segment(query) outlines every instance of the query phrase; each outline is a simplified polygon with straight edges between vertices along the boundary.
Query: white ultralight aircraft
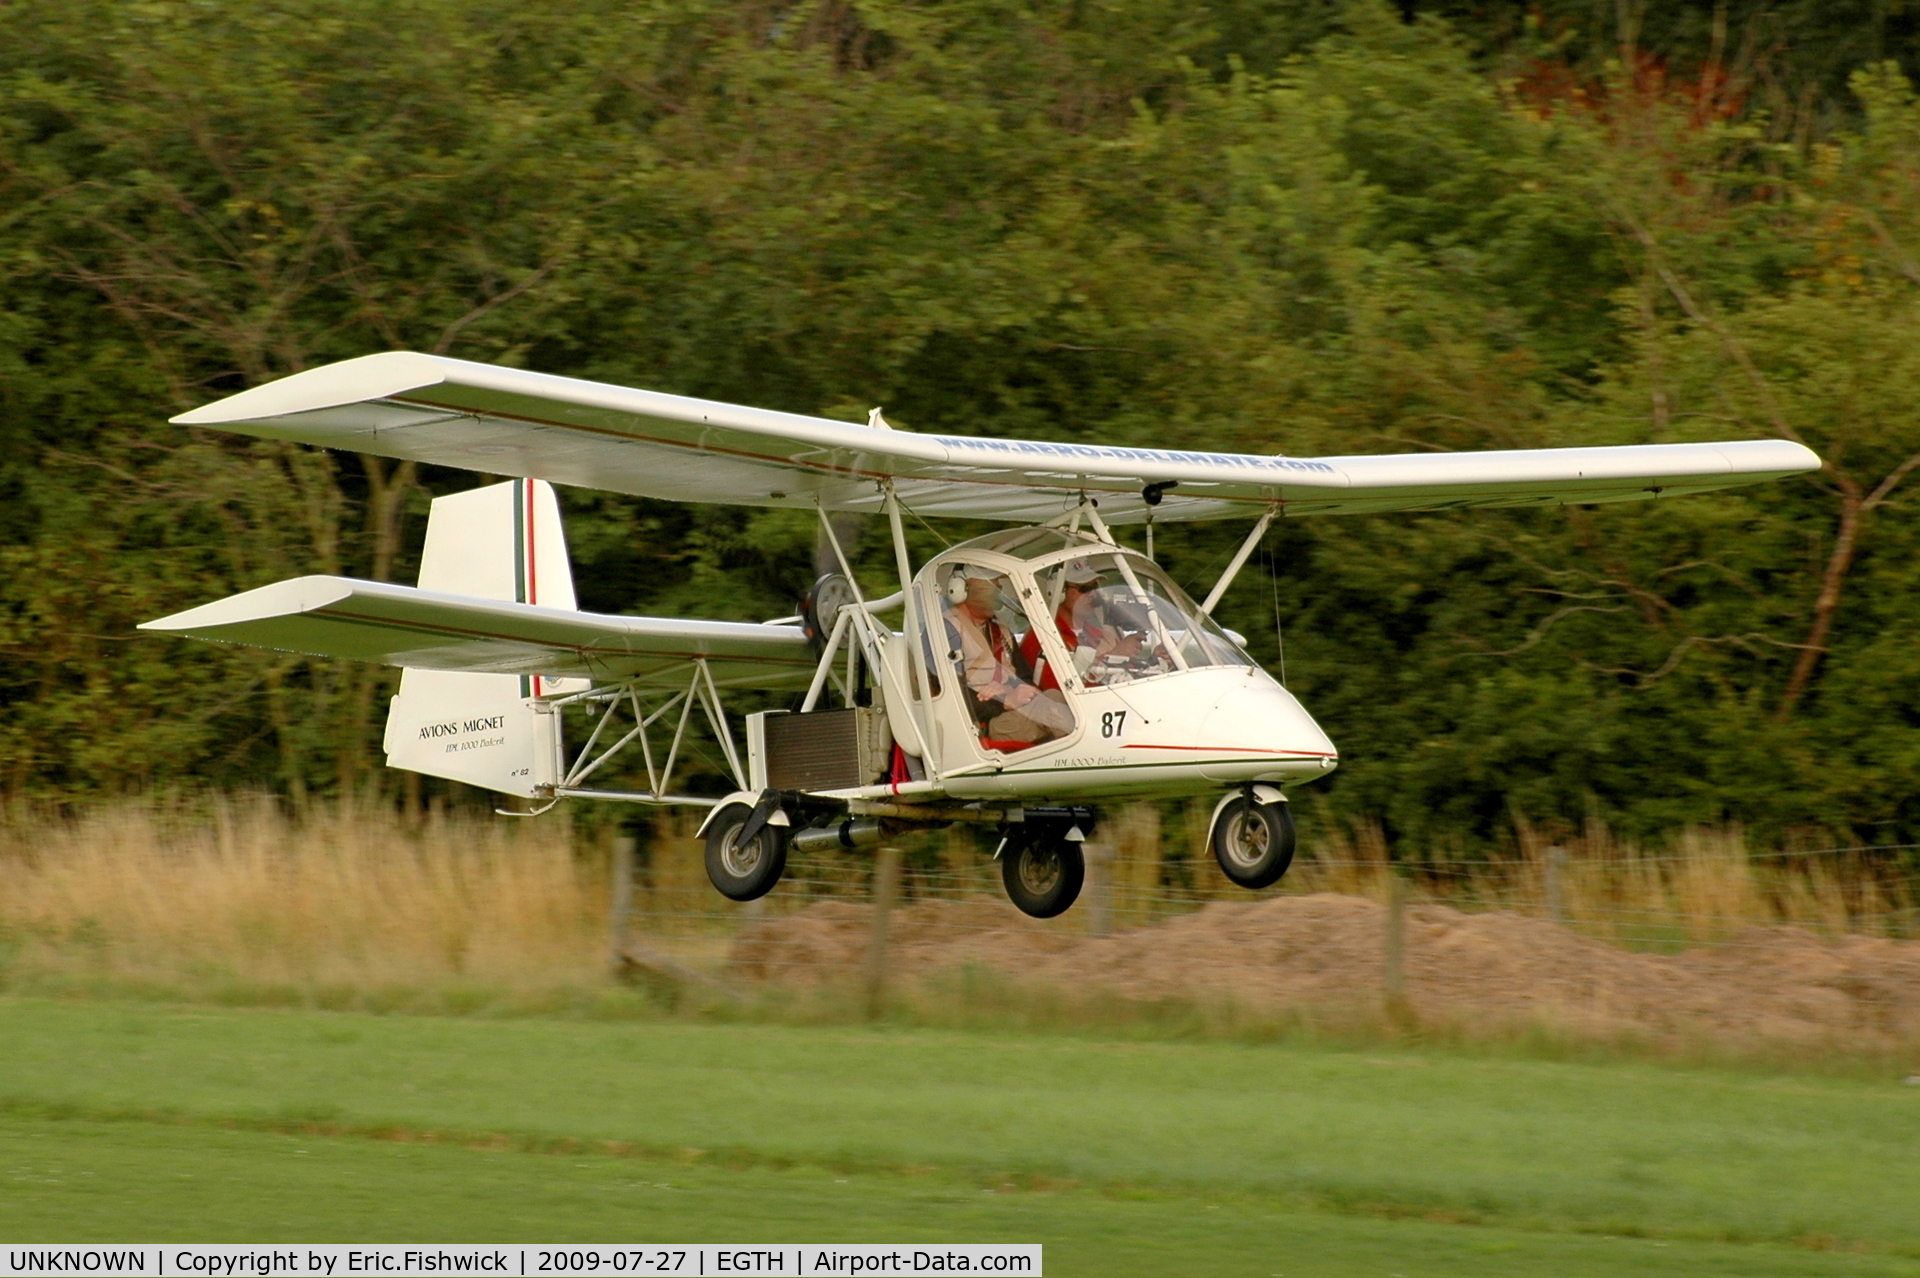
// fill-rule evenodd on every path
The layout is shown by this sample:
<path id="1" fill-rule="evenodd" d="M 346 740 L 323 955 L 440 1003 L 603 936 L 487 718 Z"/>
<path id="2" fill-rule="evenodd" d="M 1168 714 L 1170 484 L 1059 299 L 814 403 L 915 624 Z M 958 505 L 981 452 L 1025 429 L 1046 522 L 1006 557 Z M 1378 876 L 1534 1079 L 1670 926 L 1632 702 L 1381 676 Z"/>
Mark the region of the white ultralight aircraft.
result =
<path id="1" fill-rule="evenodd" d="M 790 848 L 860 848 L 910 828 L 968 822 L 994 830 L 1008 896 L 1029 915 L 1055 916 L 1077 897 L 1096 803 L 1117 796 L 1219 794 L 1207 840 L 1228 878 L 1251 889 L 1278 881 L 1294 852 L 1285 788 L 1328 773 L 1338 753 L 1314 720 L 1210 615 L 1275 516 L 1593 503 L 1675 496 L 1807 473 L 1821 464 L 1806 447 L 1779 440 L 1441 454 L 1296 458 L 919 434 L 891 429 L 876 408 L 865 426 L 398 351 L 346 361 L 263 385 L 174 418 L 177 423 L 524 478 L 433 501 L 417 588 L 326 576 L 291 579 L 145 624 L 152 631 L 403 667 L 384 737 L 388 764 L 549 804 L 570 797 L 703 806 L 707 872 L 724 896 L 750 901 L 778 883 Z M 841 569 L 818 582 L 800 616 L 759 624 L 590 614 L 576 609 L 558 507 L 549 481 L 668 500 L 815 509 Z M 1254 525 L 1203 601 L 1196 603 L 1153 562 L 1153 521 L 1236 518 Z M 880 599 L 863 597 L 828 515 L 875 512 L 889 521 L 900 589 Z M 695 706 L 709 723 L 737 789 L 720 800 L 669 791 Z M 1006 521 L 1010 527 L 947 549 L 914 571 L 902 527 L 903 513 Z M 797 710 L 747 714 L 739 743 L 722 697 L 738 688 L 805 689 Z M 644 762 L 645 791 L 595 789 L 594 775 L 623 752 Z M 1146 554 L 1119 544 L 1110 526 L 1146 523 Z M 585 716 L 570 749 L 562 718 Z"/>

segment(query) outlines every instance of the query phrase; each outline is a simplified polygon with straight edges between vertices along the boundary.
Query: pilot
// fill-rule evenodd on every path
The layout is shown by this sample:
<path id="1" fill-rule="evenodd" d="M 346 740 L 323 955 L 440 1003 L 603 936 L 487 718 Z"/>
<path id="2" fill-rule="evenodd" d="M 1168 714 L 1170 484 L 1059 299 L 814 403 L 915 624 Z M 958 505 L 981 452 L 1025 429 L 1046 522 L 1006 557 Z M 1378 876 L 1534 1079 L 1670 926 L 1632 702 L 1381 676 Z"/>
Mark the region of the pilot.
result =
<path id="1" fill-rule="evenodd" d="M 945 613 L 950 638 L 959 657 L 966 687 L 984 738 L 1032 744 L 1066 735 L 1074 724 L 1060 691 L 1044 692 L 1022 675 L 1019 649 L 995 615 L 1005 579 L 984 568 L 967 566 L 958 574 L 961 580 L 950 587 L 950 598 L 956 599 Z"/>
<path id="2" fill-rule="evenodd" d="M 1096 592 L 1105 579 L 1089 559 L 1079 557 L 1066 564 L 1062 599 L 1055 616 L 1056 627 L 1076 666 L 1091 686 L 1101 681 L 1101 669 L 1111 660 L 1123 661 L 1134 657 L 1142 648 L 1143 636 L 1125 634 L 1104 622 Z M 1056 672 L 1043 661 L 1038 630 L 1030 631 L 1021 643 L 1021 651 L 1030 666 L 1037 670 L 1037 682 L 1044 691 L 1060 687 Z"/>

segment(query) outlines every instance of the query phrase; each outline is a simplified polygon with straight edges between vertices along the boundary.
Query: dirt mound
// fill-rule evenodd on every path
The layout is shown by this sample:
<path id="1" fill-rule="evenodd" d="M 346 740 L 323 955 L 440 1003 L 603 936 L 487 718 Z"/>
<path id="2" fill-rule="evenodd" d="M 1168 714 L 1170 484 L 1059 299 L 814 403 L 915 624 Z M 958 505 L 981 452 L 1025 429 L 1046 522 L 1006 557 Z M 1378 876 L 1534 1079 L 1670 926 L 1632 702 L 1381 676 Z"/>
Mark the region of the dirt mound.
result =
<path id="1" fill-rule="evenodd" d="M 1851 937 L 1830 941 L 1798 928 L 1753 928 L 1725 942 L 1669 956 L 1629 952 L 1547 922 L 1507 912 L 1465 913 L 1443 906 L 1413 906 L 1407 911 L 1403 970 L 1407 1002 L 1420 1016 L 1468 1022 L 1533 1020 L 1598 1033 L 1815 1041 L 1885 1042 L 1920 1037 L 1920 943 Z M 1384 976 L 1385 908 L 1365 898 L 1320 894 L 1214 905 L 1158 924 L 1096 940 L 1036 921 L 993 899 L 924 902 L 892 913 L 888 962 L 895 973 L 922 975 L 973 963 L 1025 980 L 1071 989 L 1100 988 L 1140 1000 L 1223 996 L 1252 1007 L 1367 1008 L 1379 1006 Z M 756 926 L 736 941 L 729 964 L 738 976 L 803 982 L 842 978 L 867 959 L 871 906 L 825 903 Z"/>

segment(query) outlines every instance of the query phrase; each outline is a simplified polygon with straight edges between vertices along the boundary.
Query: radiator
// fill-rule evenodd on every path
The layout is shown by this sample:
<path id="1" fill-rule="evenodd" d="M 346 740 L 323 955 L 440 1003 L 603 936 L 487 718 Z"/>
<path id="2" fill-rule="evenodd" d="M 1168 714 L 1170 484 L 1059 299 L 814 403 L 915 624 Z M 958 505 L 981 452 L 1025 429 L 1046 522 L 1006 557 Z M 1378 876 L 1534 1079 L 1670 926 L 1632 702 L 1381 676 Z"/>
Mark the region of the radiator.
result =
<path id="1" fill-rule="evenodd" d="M 882 782 L 890 772 L 893 741 L 883 709 L 858 707 L 850 709 L 812 712 L 804 714 L 768 712 L 750 717 L 761 722 L 749 725 L 749 749 L 760 757 L 750 760 L 756 777 L 764 775 L 764 785 L 778 790 L 821 791 L 849 788 Z"/>

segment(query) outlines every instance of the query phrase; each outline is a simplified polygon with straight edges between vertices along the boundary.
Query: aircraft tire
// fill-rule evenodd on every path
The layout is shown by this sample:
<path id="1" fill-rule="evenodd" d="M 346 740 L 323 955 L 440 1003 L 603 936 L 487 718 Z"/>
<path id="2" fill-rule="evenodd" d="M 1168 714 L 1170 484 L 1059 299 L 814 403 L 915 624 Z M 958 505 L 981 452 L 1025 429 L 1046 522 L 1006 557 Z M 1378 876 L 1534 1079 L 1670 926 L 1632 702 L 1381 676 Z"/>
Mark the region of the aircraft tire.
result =
<path id="1" fill-rule="evenodd" d="M 1278 882 L 1292 863 L 1296 843 L 1296 829 L 1285 801 L 1262 805 L 1246 794 L 1231 800 L 1220 812 L 1213 829 L 1212 850 L 1224 874 L 1237 885 L 1254 891 Z"/>
<path id="2" fill-rule="evenodd" d="M 711 883 L 722 895 L 737 901 L 750 901 L 766 895 L 779 881 L 784 871 L 788 847 L 789 827 L 768 824 L 743 848 L 736 838 L 754 811 L 751 805 L 734 802 L 722 808 L 708 825 L 705 837 L 705 864 Z"/>
<path id="3" fill-rule="evenodd" d="M 1042 837 L 1034 840 L 1018 840 L 1010 844 L 1001 855 L 1003 882 L 1011 902 L 1027 915 L 1038 918 L 1054 917 L 1064 912 L 1074 903 L 1084 883 L 1085 866 L 1080 843 L 1060 837 Z"/>

